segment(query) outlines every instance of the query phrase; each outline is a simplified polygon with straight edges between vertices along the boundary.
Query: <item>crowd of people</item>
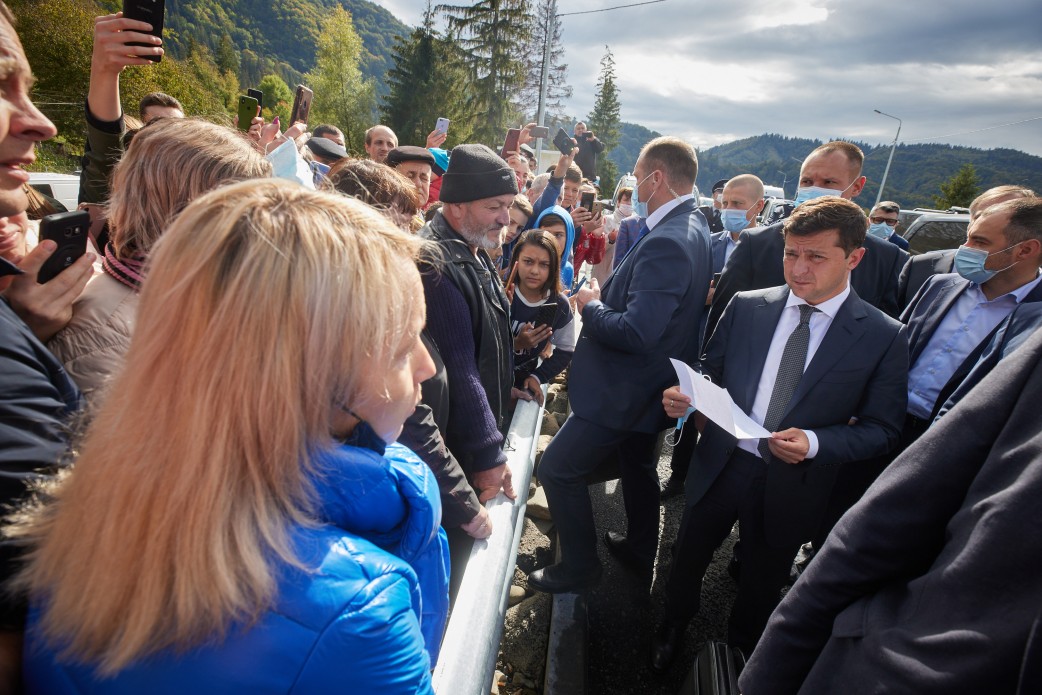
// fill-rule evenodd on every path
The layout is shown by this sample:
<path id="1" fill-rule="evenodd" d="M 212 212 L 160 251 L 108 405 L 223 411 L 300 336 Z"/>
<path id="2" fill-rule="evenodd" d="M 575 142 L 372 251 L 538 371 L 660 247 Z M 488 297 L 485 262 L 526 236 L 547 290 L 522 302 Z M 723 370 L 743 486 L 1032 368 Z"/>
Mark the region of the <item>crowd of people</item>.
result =
<path id="1" fill-rule="evenodd" d="M 254 119 L 240 127 L 191 117 L 172 95 L 150 94 L 133 117 L 121 105 L 119 75 L 164 50 L 145 24 L 114 14 L 95 21 L 80 204 L 91 215 L 90 250 L 46 283 L 37 274 L 57 246 L 35 238 L 37 221 L 57 206 L 26 185 L 35 145 L 57 134 L 29 97 L 32 76 L 10 12 L 0 1 L 0 323 L 0 478 L 4 505 L 0 687 L 30 693 L 159 691 L 274 692 L 429 692 L 446 619 L 471 546 L 493 531 L 485 501 L 516 497 L 503 437 L 518 400 L 543 402 L 545 385 L 566 371 L 571 412 L 536 469 L 556 525 L 560 560 L 528 574 L 529 588 L 554 593 L 589 590 L 603 574 L 587 480 L 609 466 L 620 475 L 628 527 L 602 534 L 609 553 L 638 576 L 646 597 L 657 568 L 668 569 L 664 614 L 649 654 L 652 669 L 667 672 L 700 605 L 698 588 L 715 551 L 738 521 L 740 537 L 732 564 L 738 585 L 727 641 L 749 656 L 742 692 L 1038 692 L 1042 687 L 1042 524 L 1033 509 L 1042 485 L 1037 398 L 1042 380 L 1042 201 L 1027 187 L 999 185 L 974 200 L 967 237 L 960 248 L 910 257 L 896 227 L 900 204 L 880 201 L 867 214 L 853 201 L 864 188 L 863 155 L 854 144 L 832 141 L 806 155 L 794 204 L 759 227 L 765 185 L 742 172 L 714 184 L 711 207 L 694 199 L 697 153 L 679 137 L 658 137 L 642 147 L 631 184 L 601 188 L 594 173 L 603 144 L 579 122 L 572 149 L 539 173 L 528 124 L 511 152 L 465 143 L 445 151 L 445 131 L 434 129 L 423 145 L 403 145 L 385 124 L 367 130 L 364 159 L 348 156 L 340 128 Z M 741 433 L 679 386 L 673 358 L 720 386 L 768 437 Z M 660 500 L 686 495 L 678 537 L 659 538 Z M 672 428 L 679 434 L 664 489 L 657 473 L 656 442 Z M 797 553 L 811 560 L 781 601 Z"/>

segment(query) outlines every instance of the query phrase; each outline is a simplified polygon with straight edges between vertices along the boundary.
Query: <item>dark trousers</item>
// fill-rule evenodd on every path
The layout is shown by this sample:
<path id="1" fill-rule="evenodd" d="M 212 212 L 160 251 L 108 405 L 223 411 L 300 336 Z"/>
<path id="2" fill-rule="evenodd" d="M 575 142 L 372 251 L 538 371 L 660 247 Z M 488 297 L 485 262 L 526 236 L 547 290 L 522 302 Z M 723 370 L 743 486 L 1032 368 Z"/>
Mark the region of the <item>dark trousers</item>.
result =
<path id="1" fill-rule="evenodd" d="M 704 496 L 686 507 L 679 531 L 672 570 L 666 589 L 666 615 L 676 622 L 686 623 L 698 613 L 701 583 L 715 551 L 728 536 L 735 522 L 740 523 L 742 540 L 739 553 L 742 569 L 737 597 L 730 616 L 728 642 L 750 655 L 779 601 L 780 590 L 787 582 L 792 562 L 800 543 L 779 547 L 769 544 L 765 539 L 764 500 L 767 464 L 757 456 L 736 448 L 730 459 Z"/>
<path id="2" fill-rule="evenodd" d="M 628 521 L 627 534 L 633 549 L 649 568 L 653 566 L 657 549 L 659 520 L 659 483 L 653 454 L 658 433 L 624 432 L 603 427 L 571 414 L 544 452 L 536 473 L 544 489 L 558 534 L 562 560 L 565 565 L 578 571 L 583 571 L 598 563 L 597 538 L 587 480 L 602 466 L 617 460 L 619 466 L 625 509 Z"/>

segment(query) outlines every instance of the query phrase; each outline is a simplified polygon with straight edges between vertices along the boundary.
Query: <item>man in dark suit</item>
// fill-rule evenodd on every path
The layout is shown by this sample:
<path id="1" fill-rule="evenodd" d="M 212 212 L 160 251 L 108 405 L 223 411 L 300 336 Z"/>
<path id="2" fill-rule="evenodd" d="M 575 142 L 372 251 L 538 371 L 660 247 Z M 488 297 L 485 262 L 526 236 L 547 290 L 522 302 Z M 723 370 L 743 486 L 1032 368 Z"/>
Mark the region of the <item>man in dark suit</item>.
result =
<path id="1" fill-rule="evenodd" d="M 909 258 L 901 272 L 898 284 L 898 300 L 902 309 L 906 307 L 919 290 L 932 275 L 953 273 L 956 249 L 944 249 L 915 255 Z M 969 207 L 971 220 L 979 216 L 984 209 L 1008 200 L 1027 197 L 1035 197 L 1034 191 L 1024 187 L 1008 185 L 1002 185 L 987 190 L 972 201 Z"/>
<path id="2" fill-rule="evenodd" d="M 612 552 L 650 581 L 657 549 L 659 485 L 653 452 L 658 433 L 669 425 L 658 404 L 660 391 L 676 379 L 668 358 L 675 357 L 695 363 L 698 355 L 698 325 L 711 278 L 710 242 L 705 220 L 691 194 L 698 165 L 694 150 L 679 138 L 661 137 L 646 144 L 635 166 L 634 206 L 646 222 L 643 233 L 601 290 L 596 279 L 577 293 L 577 307 L 584 321 L 570 370 L 569 391 L 572 413 L 543 455 L 537 474 L 542 482 L 559 535 L 561 562 L 529 574 L 529 587 L 555 594 L 589 587 L 598 581 L 602 570 L 597 555 L 595 528 L 586 477 L 611 459 L 619 460 L 628 523 L 627 536 L 608 532 L 606 539 Z"/>
<path id="3" fill-rule="evenodd" d="M 1042 583 L 1042 526 L 1037 508 L 1042 494 L 1042 412 L 1037 399 L 1042 390 L 1042 333 L 1035 333 L 883 473 L 862 500 L 843 517 L 810 567 L 782 601 L 738 682 L 746 695 L 846 692 L 956 693 L 1042 693 Z"/>
<path id="4" fill-rule="evenodd" d="M 869 215 L 870 228 L 867 233 L 882 240 L 888 241 L 906 252 L 909 250 L 909 242 L 895 232 L 895 228 L 899 220 L 900 207 L 897 203 L 890 201 L 882 201 L 875 205 Z"/>
<path id="5" fill-rule="evenodd" d="M 785 282 L 781 261 L 783 249 L 782 221 L 766 227 L 756 228 L 743 232 L 741 242 L 726 264 L 717 286 L 706 330 L 708 340 L 726 305 L 737 292 L 777 286 Z M 799 188 L 796 200 L 797 205 L 821 195 L 833 195 L 852 200 L 863 190 L 866 179 L 860 175 L 864 157 L 859 147 L 842 141 L 833 141 L 816 148 L 805 160 L 801 169 Z M 865 257 L 850 277 L 852 286 L 863 300 L 895 317 L 900 311 L 897 301 L 897 280 L 908 255 L 893 245 L 870 236 L 864 241 Z"/>
<path id="6" fill-rule="evenodd" d="M 867 221 L 857 204 L 835 197 L 827 197 L 801 204 L 784 223 L 785 286 L 737 294 L 728 305 L 702 359 L 702 373 L 729 391 L 737 406 L 772 434 L 770 438 L 739 440 L 714 423 L 705 423 L 687 483 L 687 504 L 675 547 L 675 559 L 667 587 L 666 621 L 661 625 L 652 650 L 652 668 L 661 671 L 669 666 L 688 621 L 699 611 L 699 584 L 715 550 L 739 520 L 742 536 L 740 589 L 730 617 L 728 642 L 750 653 L 776 604 L 797 550 L 814 533 L 824 511 L 839 465 L 883 454 L 897 442 L 907 379 L 906 345 L 900 324 L 860 299 L 850 285 L 850 273 L 863 258 Z M 667 416 L 684 415 L 691 401 L 674 386 L 662 395 Z"/>
<path id="7" fill-rule="evenodd" d="M 762 181 L 753 174 L 742 174 L 731 179 L 724 185 L 719 214 L 726 230 L 717 234 L 711 234 L 714 279 L 721 272 L 727 260 L 736 247 L 742 231 L 752 224 L 764 206 L 764 189 Z M 685 438 L 682 433 L 672 452 L 670 477 L 661 494 L 661 499 L 668 499 L 682 493 L 697 437 L 693 425 L 686 431 L 690 436 Z M 700 344 L 705 340 L 705 329 L 708 317 L 708 309 L 703 315 L 699 326 Z M 712 304 L 715 287 L 711 287 L 706 300 L 707 308 Z"/>
<path id="8" fill-rule="evenodd" d="M 909 357 L 908 411 L 901 444 L 905 447 L 925 431 L 948 394 L 972 369 L 991 333 L 1020 303 L 1042 301 L 1039 267 L 1042 256 L 1042 199 L 1020 198 L 986 208 L 969 225 L 967 243 L 958 250 L 955 260 L 956 274 L 934 276 L 924 285 L 901 317 L 908 327 Z"/>

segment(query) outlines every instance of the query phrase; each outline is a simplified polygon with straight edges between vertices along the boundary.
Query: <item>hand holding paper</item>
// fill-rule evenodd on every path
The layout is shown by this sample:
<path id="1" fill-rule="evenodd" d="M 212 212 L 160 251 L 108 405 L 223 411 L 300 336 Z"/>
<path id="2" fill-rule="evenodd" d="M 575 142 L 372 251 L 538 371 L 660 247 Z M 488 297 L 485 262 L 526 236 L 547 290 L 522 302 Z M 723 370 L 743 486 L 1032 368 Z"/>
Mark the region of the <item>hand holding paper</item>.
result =
<path id="1" fill-rule="evenodd" d="M 680 392 L 697 404 L 697 410 L 727 432 L 739 439 L 757 439 L 772 436 L 765 429 L 754 421 L 739 408 L 726 390 L 710 382 L 683 362 L 675 359 L 670 360 L 678 376 Z"/>

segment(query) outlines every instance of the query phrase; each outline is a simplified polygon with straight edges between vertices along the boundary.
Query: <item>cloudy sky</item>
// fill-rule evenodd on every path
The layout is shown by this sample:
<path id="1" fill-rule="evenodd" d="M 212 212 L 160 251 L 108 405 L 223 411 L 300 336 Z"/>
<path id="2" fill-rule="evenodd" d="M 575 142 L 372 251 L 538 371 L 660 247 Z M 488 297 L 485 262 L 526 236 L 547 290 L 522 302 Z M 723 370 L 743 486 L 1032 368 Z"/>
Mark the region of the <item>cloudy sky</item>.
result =
<path id="1" fill-rule="evenodd" d="M 592 107 L 599 63 L 607 43 L 615 56 L 623 120 L 682 137 L 700 149 L 765 132 L 811 138 L 850 137 L 867 143 L 891 143 L 899 122 L 874 113 L 874 108 L 903 119 L 900 143 L 929 142 L 986 148 L 1009 147 L 1042 156 L 1042 10 L 1038 0 L 733 0 L 711 3 L 698 0 L 665 0 L 656 4 L 562 17 L 565 54 L 574 95 L 566 110 L 584 117 Z M 419 24 L 426 0 L 375 0 L 409 25 Z M 558 14 L 581 12 L 634 3 L 641 0 L 558 0 Z"/>

